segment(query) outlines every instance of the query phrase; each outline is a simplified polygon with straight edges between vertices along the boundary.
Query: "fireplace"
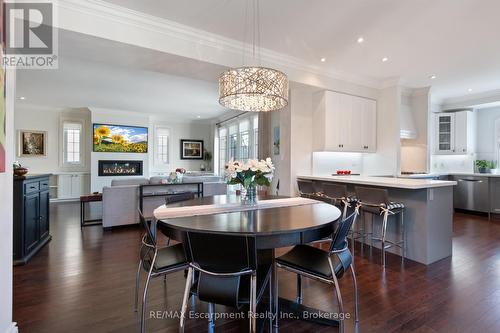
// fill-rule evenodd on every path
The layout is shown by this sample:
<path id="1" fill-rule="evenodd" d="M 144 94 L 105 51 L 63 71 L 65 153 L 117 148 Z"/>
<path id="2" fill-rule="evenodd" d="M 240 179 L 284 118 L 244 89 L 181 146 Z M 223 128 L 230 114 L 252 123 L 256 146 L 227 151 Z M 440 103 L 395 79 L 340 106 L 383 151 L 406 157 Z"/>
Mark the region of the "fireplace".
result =
<path id="1" fill-rule="evenodd" d="M 98 160 L 98 176 L 136 176 L 143 175 L 143 161 L 127 160 Z"/>

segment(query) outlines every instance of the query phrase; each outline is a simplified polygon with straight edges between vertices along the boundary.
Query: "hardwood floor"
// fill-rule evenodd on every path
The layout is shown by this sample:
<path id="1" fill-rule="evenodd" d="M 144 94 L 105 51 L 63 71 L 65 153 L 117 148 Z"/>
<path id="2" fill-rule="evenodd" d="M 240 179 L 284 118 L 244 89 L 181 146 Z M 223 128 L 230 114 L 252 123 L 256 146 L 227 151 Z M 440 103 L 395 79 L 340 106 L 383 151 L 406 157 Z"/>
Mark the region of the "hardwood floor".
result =
<path id="1" fill-rule="evenodd" d="M 75 203 L 51 205 L 51 232 L 54 239 L 25 266 L 14 267 L 14 319 L 22 332 L 137 332 L 136 318 L 133 309 L 135 275 L 141 231 L 138 227 L 123 228 L 104 233 L 101 227 L 87 227 L 81 233 L 79 223 L 79 206 Z M 453 256 L 429 266 L 408 262 L 402 268 L 399 258 L 390 255 L 385 273 L 379 264 L 380 258 L 375 250 L 371 256 L 367 247 L 363 257 L 356 256 L 356 271 L 358 276 L 360 317 L 359 332 L 482 332 L 500 332 L 500 222 L 476 216 L 456 214 L 454 220 Z M 167 277 L 166 287 L 161 279 L 155 279 L 149 289 L 147 332 L 177 332 L 179 319 L 149 319 L 149 311 L 179 310 L 184 284 L 183 272 L 178 272 Z M 304 304 L 327 310 L 337 310 L 332 288 L 314 281 L 304 280 Z M 289 320 L 280 320 L 280 332 L 336 332 L 334 328 Z M 289 298 L 295 297 L 295 277 L 291 274 L 280 270 L 280 295 Z M 246 331 L 247 321 L 219 319 L 216 323 L 216 332 L 235 332 Z M 353 312 L 353 298 L 350 277 L 341 279 L 342 290 L 346 311 Z M 206 319 L 190 319 L 187 323 L 187 331 L 207 331 Z M 346 322 L 346 332 L 353 332 L 354 326 L 352 320 Z M 197 302 L 195 310 L 206 311 L 206 305 Z M 218 306 L 216 312 L 225 310 Z"/>

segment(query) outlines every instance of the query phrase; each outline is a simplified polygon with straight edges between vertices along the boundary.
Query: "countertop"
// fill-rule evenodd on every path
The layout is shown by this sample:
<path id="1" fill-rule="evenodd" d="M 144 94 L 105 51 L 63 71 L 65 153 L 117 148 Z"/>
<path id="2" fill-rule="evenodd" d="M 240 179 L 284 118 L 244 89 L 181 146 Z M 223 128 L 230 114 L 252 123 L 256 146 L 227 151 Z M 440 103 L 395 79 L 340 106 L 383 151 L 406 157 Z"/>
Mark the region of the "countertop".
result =
<path id="1" fill-rule="evenodd" d="M 429 177 L 450 176 L 470 176 L 489 177 L 500 177 L 500 174 L 484 173 L 461 172 L 447 172 L 449 173 L 443 172 L 444 173 L 435 172 L 437 173 L 421 174 L 401 175 L 397 177 L 400 178 L 416 179 Z"/>
<path id="2" fill-rule="evenodd" d="M 423 179 L 397 178 L 365 176 L 322 176 L 302 175 L 298 175 L 297 178 L 313 180 L 329 181 L 333 181 L 341 183 L 358 184 L 393 188 L 410 189 L 414 190 L 421 189 L 442 187 L 458 185 L 456 181 L 446 181 Z"/>

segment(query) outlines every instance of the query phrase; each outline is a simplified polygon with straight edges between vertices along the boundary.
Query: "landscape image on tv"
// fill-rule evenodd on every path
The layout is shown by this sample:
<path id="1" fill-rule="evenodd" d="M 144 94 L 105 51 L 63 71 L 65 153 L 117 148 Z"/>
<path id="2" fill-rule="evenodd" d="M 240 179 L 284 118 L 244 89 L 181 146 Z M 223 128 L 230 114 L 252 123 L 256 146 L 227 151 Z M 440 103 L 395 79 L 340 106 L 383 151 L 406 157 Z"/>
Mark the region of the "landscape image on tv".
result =
<path id="1" fill-rule="evenodd" d="M 112 152 L 135 153 L 147 153 L 148 147 L 148 128 L 144 127 L 102 124 L 93 124 L 93 152 Z"/>

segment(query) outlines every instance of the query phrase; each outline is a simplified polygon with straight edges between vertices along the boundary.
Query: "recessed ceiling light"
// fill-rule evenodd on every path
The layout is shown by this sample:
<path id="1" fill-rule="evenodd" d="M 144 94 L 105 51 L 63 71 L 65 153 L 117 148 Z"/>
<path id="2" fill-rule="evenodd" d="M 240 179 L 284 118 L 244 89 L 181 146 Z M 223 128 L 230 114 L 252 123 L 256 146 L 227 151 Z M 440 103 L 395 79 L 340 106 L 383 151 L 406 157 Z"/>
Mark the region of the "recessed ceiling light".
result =
<path id="1" fill-rule="evenodd" d="M 20 96 L 19 98 L 20 100 L 24 100 L 27 98 L 23 96 Z"/>
<path id="2" fill-rule="evenodd" d="M 389 60 L 388 57 L 383 57 L 382 60 L 382 62 L 387 62 Z"/>
<path id="3" fill-rule="evenodd" d="M 359 37 L 357 40 L 358 43 L 363 43 L 364 42 L 364 38 L 363 37 Z"/>
<path id="4" fill-rule="evenodd" d="M 438 77 L 435 75 L 431 75 L 428 77 L 432 80 L 436 79 Z"/>
<path id="5" fill-rule="evenodd" d="M 321 58 L 320 60 L 321 62 L 325 62 L 326 60 L 326 58 Z"/>
<path id="6" fill-rule="evenodd" d="M 200 116 L 199 114 L 197 117 L 198 119 L 202 117 Z"/>
<path id="7" fill-rule="evenodd" d="M 469 87 L 468 92 L 472 92 L 473 90 L 474 89 L 470 88 Z"/>

